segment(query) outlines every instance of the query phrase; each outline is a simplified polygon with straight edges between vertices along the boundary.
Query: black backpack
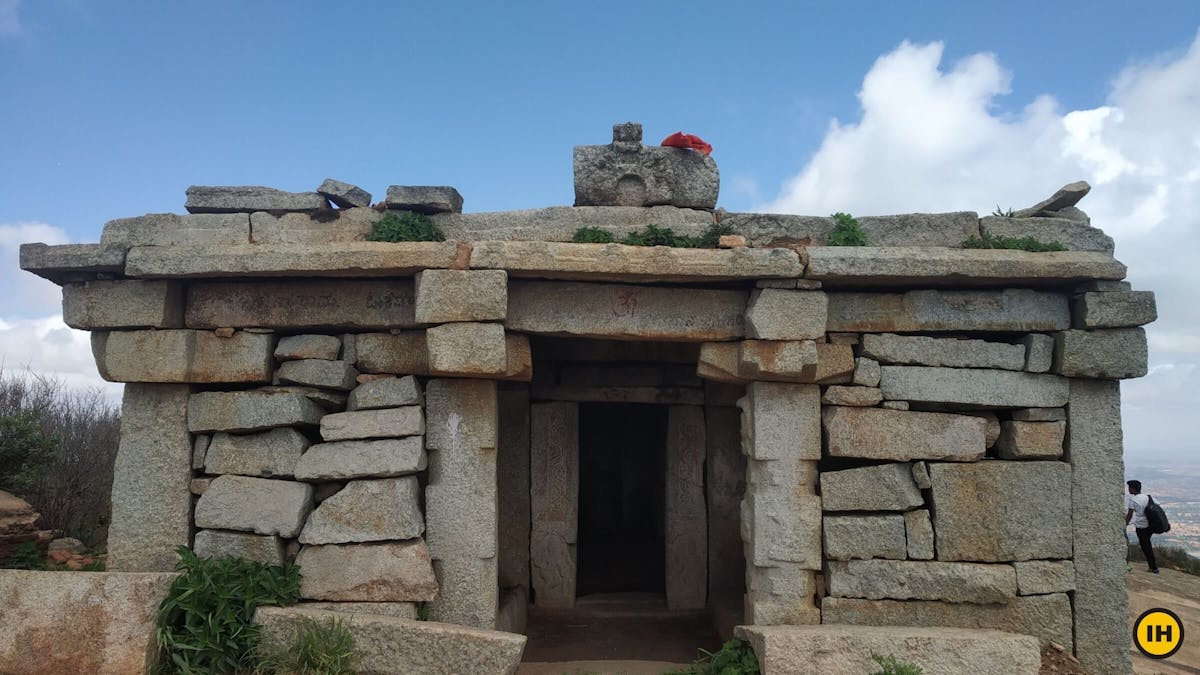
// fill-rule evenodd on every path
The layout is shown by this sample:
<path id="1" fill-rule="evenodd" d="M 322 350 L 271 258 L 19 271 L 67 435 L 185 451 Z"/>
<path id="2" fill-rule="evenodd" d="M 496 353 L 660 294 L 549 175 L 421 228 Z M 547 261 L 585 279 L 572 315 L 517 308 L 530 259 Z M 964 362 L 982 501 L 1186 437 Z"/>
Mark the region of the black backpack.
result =
<path id="1" fill-rule="evenodd" d="M 1148 501 L 1144 510 L 1144 514 L 1148 523 L 1148 528 L 1152 533 L 1159 534 L 1169 532 L 1171 528 L 1168 518 L 1162 508 L 1148 494 Z"/>

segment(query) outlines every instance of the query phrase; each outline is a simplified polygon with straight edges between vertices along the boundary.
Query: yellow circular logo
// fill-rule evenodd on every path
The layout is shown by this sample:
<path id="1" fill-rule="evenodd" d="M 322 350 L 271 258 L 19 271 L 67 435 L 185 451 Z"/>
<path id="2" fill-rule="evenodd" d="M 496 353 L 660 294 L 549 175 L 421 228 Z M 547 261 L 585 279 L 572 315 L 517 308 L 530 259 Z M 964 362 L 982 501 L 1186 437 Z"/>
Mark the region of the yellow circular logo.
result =
<path id="1" fill-rule="evenodd" d="M 1138 649 L 1146 656 L 1153 659 L 1164 659 L 1173 655 L 1181 647 L 1184 637 L 1184 626 L 1178 615 L 1168 609 L 1160 608 L 1152 608 L 1141 614 L 1135 623 L 1133 631 L 1133 640 Z"/>

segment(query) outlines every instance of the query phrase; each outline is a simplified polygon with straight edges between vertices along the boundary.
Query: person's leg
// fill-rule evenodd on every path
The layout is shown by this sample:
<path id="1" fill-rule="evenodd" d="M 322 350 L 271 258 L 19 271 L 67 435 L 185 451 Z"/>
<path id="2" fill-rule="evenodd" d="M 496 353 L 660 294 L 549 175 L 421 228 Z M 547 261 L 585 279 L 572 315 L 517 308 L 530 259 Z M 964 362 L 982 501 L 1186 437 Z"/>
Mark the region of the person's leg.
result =
<path id="1" fill-rule="evenodd" d="M 1149 528 L 1136 528 L 1136 532 L 1141 550 L 1148 564 L 1149 570 L 1153 572 L 1158 570 L 1158 568 L 1151 542 L 1152 532 Z"/>

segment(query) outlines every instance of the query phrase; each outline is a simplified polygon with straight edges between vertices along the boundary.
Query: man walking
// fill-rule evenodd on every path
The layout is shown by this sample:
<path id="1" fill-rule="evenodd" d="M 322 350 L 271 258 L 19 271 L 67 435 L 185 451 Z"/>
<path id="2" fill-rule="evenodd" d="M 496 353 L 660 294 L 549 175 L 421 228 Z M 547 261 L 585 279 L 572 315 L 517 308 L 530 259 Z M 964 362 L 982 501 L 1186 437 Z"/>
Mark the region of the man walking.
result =
<path id="1" fill-rule="evenodd" d="M 1142 484 L 1137 480 L 1128 480 L 1127 484 L 1129 493 L 1126 499 L 1127 512 L 1126 517 L 1126 526 L 1132 519 L 1140 548 L 1149 566 L 1149 572 L 1158 574 L 1159 572 L 1151 542 L 1152 533 L 1145 512 L 1150 496 L 1141 494 Z"/>

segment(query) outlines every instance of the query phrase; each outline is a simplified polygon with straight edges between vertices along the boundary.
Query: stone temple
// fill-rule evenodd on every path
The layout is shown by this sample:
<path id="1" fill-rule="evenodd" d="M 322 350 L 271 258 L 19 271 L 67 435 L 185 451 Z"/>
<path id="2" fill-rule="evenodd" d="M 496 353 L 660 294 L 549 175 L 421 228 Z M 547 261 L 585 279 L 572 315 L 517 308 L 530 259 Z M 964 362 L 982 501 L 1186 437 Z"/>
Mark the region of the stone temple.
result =
<path id="1" fill-rule="evenodd" d="M 562 616 L 621 594 L 635 594 L 655 611 L 699 614 L 723 637 L 736 632 L 754 644 L 766 672 L 789 672 L 789 645 L 845 641 L 902 654 L 914 635 L 970 646 L 978 634 L 1008 645 L 1007 667 L 975 662 L 977 672 L 1036 672 L 1038 642 L 1057 642 L 1095 673 L 1129 673 L 1119 380 L 1146 374 L 1145 325 L 1157 317 L 1152 292 L 1131 290 L 1110 239 L 1075 205 L 1088 188 L 1080 182 L 1009 218 L 965 212 L 859 217 L 867 246 L 826 246 L 834 218 L 715 211 L 719 179 L 715 160 L 693 150 L 642 145 L 640 125 L 617 125 L 612 144 L 575 148 L 575 206 L 492 213 L 462 213 L 463 197 L 450 187 L 391 186 L 381 204 L 357 187 L 331 180 L 310 194 L 251 187 L 189 187 L 185 215 L 154 214 L 108 221 L 98 244 L 23 245 L 21 267 L 63 286 L 65 322 L 90 332 L 100 374 L 125 385 L 109 544 L 111 572 L 170 572 L 179 547 L 276 563 L 293 556 L 302 568 L 304 604 L 263 618 L 286 623 L 289 612 L 353 611 L 412 626 L 420 602 L 436 622 L 496 631 L 492 660 L 473 672 L 513 672 L 525 632 L 538 616 Z M 719 249 L 570 242 L 578 228 L 597 227 L 620 238 L 652 224 L 692 237 L 725 226 Z M 373 223 L 393 210 L 428 214 L 447 241 L 368 242 Z M 964 248 L 964 242 L 983 233 L 1063 243 L 1059 252 Z"/>

